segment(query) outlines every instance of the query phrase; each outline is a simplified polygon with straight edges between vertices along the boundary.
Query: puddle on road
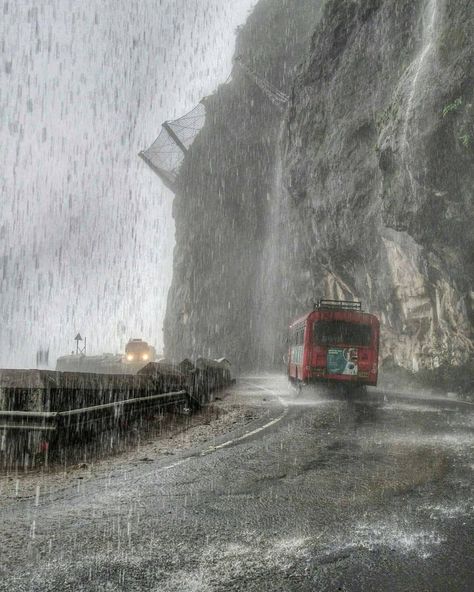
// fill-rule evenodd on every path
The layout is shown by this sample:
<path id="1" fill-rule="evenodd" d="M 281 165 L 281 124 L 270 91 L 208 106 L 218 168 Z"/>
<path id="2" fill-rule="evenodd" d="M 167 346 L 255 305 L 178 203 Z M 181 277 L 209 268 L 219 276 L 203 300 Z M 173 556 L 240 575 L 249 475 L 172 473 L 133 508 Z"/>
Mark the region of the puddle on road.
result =
<path id="1" fill-rule="evenodd" d="M 418 413 L 430 413 L 440 415 L 447 413 L 453 413 L 453 409 L 447 408 L 443 408 L 435 407 L 427 405 L 412 403 L 396 402 L 387 402 L 380 406 L 380 409 L 386 411 L 404 411 Z"/>
<path id="2" fill-rule="evenodd" d="M 429 434 L 415 433 L 405 434 L 401 433 L 391 434 L 389 433 L 377 434 L 372 438 L 368 439 L 367 443 L 374 446 L 382 446 L 393 445 L 404 446 L 408 448 L 445 449 L 457 452 L 467 451 L 469 448 L 474 446 L 474 436 L 468 432 L 454 434 L 444 433 Z"/>
<path id="3" fill-rule="evenodd" d="M 300 398 L 297 399 L 285 399 L 285 403 L 290 407 L 317 407 L 327 405 L 333 405 L 340 402 L 336 400 L 326 399 L 318 399 Z"/>
<path id="4" fill-rule="evenodd" d="M 428 559 L 432 554 L 434 549 L 446 540 L 434 530 L 416 530 L 407 525 L 391 521 L 386 522 L 368 523 L 362 522 L 355 525 L 350 532 L 345 532 L 334 538 L 329 533 L 312 536 L 266 539 L 260 534 L 243 541 L 207 546 L 200 558 L 200 575 L 205 574 L 202 584 L 210 584 L 219 573 L 220 584 L 238 581 L 252 574 L 258 574 L 277 571 L 298 576 L 308 576 L 308 570 L 331 563 L 336 563 L 350 558 L 355 553 L 384 549 L 403 555 Z"/>
<path id="5" fill-rule="evenodd" d="M 354 525 L 351 535 L 340 536 L 341 540 L 333 545 L 327 547 L 320 560 L 327 562 L 330 557 L 340 558 L 348 556 L 353 553 L 361 550 L 372 551 L 382 548 L 402 554 L 415 555 L 423 559 L 430 557 L 435 547 L 446 541 L 436 530 L 413 529 L 409 524 L 400 524 L 394 521 L 367 523 L 362 522 Z"/>
<path id="6" fill-rule="evenodd" d="M 470 515 L 474 509 L 472 503 L 467 503 L 461 504 L 440 504 L 426 505 L 419 507 L 417 512 L 428 515 L 430 519 L 435 520 L 453 519 Z"/>

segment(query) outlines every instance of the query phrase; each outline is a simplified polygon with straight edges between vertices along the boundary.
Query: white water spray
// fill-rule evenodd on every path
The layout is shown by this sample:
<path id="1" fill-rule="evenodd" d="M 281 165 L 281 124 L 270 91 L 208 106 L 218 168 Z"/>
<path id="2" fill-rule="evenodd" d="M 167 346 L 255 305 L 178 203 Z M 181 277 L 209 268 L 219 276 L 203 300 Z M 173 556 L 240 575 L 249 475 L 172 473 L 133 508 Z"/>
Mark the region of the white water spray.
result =
<path id="1" fill-rule="evenodd" d="M 403 127 L 402 138 L 402 146 L 405 162 L 410 155 L 408 154 L 409 146 L 407 138 L 408 128 L 414 108 L 415 98 L 418 93 L 420 83 L 430 63 L 430 57 L 433 53 L 434 43 L 436 36 L 436 25 L 438 21 L 441 0 L 429 0 L 425 9 L 424 18 L 422 46 L 416 59 L 413 63 L 410 69 L 414 69 L 414 73 L 411 84 Z M 408 165 L 406 166 L 413 184 L 413 180 Z"/>
<path id="2" fill-rule="evenodd" d="M 259 288 L 263 304 L 264 314 L 258 313 L 257 322 L 257 334 L 260 340 L 260 348 L 259 363 L 265 363 L 275 357 L 275 349 L 279 347 L 275 342 L 278 334 L 277 323 L 278 312 L 274 309 L 277 303 L 275 298 L 277 291 L 282 289 L 281 282 L 281 260 L 286 241 L 282 226 L 284 218 L 283 203 L 283 170 L 281 150 L 283 134 L 285 130 L 285 122 L 283 121 L 278 135 L 271 195 L 269 196 L 270 202 L 268 206 L 268 225 L 266 229 L 266 235 L 260 267 L 260 273 L 261 283 Z"/>

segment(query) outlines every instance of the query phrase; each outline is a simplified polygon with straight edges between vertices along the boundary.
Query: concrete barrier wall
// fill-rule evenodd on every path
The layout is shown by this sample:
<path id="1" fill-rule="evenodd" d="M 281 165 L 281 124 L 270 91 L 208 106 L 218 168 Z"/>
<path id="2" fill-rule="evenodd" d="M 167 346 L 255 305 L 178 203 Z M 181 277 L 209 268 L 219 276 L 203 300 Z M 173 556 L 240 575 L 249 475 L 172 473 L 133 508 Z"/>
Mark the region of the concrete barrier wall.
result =
<path id="1" fill-rule="evenodd" d="M 209 402 L 214 391 L 230 383 L 230 364 L 226 361 L 205 360 L 200 358 L 195 365 L 187 360 L 180 364 L 166 363 L 150 363 L 136 375 L 113 375 L 37 370 L 0 370 L 0 451 L 4 465 L 31 456 L 48 448 L 50 442 L 65 442 L 76 438 L 83 441 L 102 431 L 115 427 L 125 427 L 133 418 L 140 417 L 149 412 L 165 412 L 187 409 L 191 410 Z"/>

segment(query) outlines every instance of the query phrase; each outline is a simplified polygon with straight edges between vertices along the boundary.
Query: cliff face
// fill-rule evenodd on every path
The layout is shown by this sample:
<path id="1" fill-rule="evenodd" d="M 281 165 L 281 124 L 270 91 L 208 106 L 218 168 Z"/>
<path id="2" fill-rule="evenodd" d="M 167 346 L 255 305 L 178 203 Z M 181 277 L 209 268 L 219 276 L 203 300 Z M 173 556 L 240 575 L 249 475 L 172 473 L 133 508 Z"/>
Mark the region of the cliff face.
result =
<path id="1" fill-rule="evenodd" d="M 183 164 L 178 181 L 180 188 L 174 200 L 174 215 L 176 223 L 176 242 L 172 285 L 169 294 L 165 327 L 165 349 L 168 356 L 179 358 L 186 356 L 226 356 L 240 367 L 252 367 L 257 359 L 254 312 L 263 305 L 256 290 L 269 201 L 272 190 L 274 162 L 279 130 L 283 114 L 240 67 L 234 66 L 230 83 L 221 86 L 215 94 L 205 100 L 206 125 L 196 139 Z M 264 0 L 259 3 L 246 24 L 238 33 L 236 53 L 249 68 L 278 89 L 288 92 L 295 75 L 295 69 L 304 57 L 320 12 L 319 3 L 312 0 Z"/>
<path id="2" fill-rule="evenodd" d="M 474 17 L 469 0 L 328 0 L 320 23 L 314 1 L 262 2 L 239 36 L 238 51 L 255 70 L 291 95 L 284 120 L 258 88 L 239 72 L 207 102 L 207 123 L 188 155 L 181 176 L 182 188 L 174 203 L 177 232 L 173 284 L 169 296 L 164 338 L 169 355 L 226 355 L 243 366 L 278 364 L 285 349 L 286 328 L 291 317 L 307 310 L 316 297 L 361 298 L 366 309 L 379 314 L 383 324 L 382 357 L 414 371 L 446 364 L 466 364 L 472 354 L 472 281 L 474 274 L 473 248 L 474 112 L 474 46 L 471 39 Z M 310 45 L 305 46 L 305 33 L 314 31 Z M 294 79 L 294 64 L 303 62 Z"/>
<path id="3" fill-rule="evenodd" d="M 294 281 L 289 281 L 288 301 L 298 301 L 303 310 L 306 299 L 315 294 L 361 298 L 369 309 L 379 313 L 383 322 L 382 355 L 411 370 L 467 362 L 473 350 L 472 329 L 474 130 L 474 46 L 471 40 L 474 16 L 469 0 L 392 1 L 388 0 L 343 0 L 329 3 L 320 26 L 313 37 L 311 51 L 295 83 L 284 140 L 284 177 L 289 227 L 298 230 L 298 249 L 289 248 L 284 268 L 294 271 Z"/>

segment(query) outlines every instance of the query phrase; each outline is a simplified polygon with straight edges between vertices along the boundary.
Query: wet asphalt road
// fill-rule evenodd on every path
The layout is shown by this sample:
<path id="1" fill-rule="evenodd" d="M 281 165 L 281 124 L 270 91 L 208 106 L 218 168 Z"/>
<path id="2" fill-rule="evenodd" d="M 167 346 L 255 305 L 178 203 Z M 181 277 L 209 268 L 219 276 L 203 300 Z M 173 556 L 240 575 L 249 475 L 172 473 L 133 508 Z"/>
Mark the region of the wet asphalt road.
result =
<path id="1" fill-rule="evenodd" d="M 447 401 L 396 398 L 380 391 L 351 398 L 322 390 L 295 396 L 282 378 L 252 378 L 242 380 L 237 387 L 244 397 L 265 397 L 271 409 L 270 415 L 246 430 L 250 436 L 238 431 L 203 448 L 139 465 L 125 465 L 122 470 L 31 499 L 8 500 L 0 506 L 0 590 L 71 591 L 261 591 L 472 591 L 474 587 L 473 453 L 474 407 Z"/>

